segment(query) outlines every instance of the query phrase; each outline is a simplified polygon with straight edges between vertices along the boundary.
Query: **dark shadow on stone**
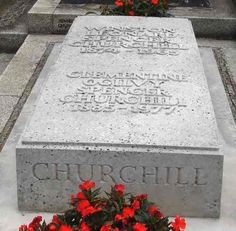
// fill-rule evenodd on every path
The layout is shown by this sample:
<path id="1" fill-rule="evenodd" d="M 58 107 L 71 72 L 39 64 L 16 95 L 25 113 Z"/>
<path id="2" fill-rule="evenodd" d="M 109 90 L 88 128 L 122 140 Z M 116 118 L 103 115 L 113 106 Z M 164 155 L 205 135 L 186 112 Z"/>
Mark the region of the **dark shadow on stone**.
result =
<path id="1" fill-rule="evenodd" d="M 178 6 L 194 7 L 212 7 L 213 5 L 213 0 L 170 0 L 169 2 L 177 5 Z"/>

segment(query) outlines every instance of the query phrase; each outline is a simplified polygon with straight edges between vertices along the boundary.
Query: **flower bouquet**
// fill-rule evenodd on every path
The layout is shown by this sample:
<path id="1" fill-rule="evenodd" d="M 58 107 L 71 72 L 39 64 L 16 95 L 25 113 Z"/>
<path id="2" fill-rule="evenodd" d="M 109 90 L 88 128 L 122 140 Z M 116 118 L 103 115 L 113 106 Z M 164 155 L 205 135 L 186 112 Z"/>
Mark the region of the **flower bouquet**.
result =
<path id="1" fill-rule="evenodd" d="M 94 189 L 96 186 L 94 182 L 86 181 L 79 186 L 81 190 L 75 195 L 71 195 L 71 204 L 72 208 L 60 215 L 54 215 L 52 219 L 48 224 L 44 221 L 42 223 L 42 217 L 40 216 L 35 217 L 29 225 L 22 225 L 19 227 L 19 231 L 184 231 L 186 226 L 185 219 L 177 215 L 173 222 L 169 221 L 169 218 L 164 216 L 156 206 L 148 200 L 148 195 L 146 194 L 137 195 L 135 196 L 125 192 L 125 185 L 116 185 L 112 187 L 110 193 L 105 192 L 105 197 L 101 196 L 100 189 Z"/>
<path id="2" fill-rule="evenodd" d="M 168 6 L 168 0 L 115 0 L 115 7 L 112 7 L 108 6 L 102 7 L 102 15 L 120 15 L 139 16 L 146 16 L 161 17 L 170 16 L 167 14 Z"/>

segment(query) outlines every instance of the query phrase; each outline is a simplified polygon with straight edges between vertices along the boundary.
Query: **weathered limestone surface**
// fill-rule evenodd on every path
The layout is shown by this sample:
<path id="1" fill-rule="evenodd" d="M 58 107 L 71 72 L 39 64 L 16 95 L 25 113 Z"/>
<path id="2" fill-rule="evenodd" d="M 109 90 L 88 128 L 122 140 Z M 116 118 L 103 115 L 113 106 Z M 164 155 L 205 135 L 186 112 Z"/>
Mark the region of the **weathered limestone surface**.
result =
<path id="1" fill-rule="evenodd" d="M 148 192 L 151 197 L 166 214 L 171 215 L 178 213 L 185 216 L 208 217 L 219 217 L 223 159 L 219 151 L 215 118 L 202 64 L 191 23 L 184 19 L 166 19 L 130 17 L 117 17 L 87 16 L 76 19 L 63 44 L 57 63 L 52 67 L 49 79 L 43 89 L 33 116 L 24 133 L 17 150 L 18 203 L 21 210 L 31 210 L 58 211 L 64 209 L 69 195 L 76 192 L 78 183 L 89 178 L 106 189 L 115 183 L 125 183 L 129 191 L 137 193 Z"/>

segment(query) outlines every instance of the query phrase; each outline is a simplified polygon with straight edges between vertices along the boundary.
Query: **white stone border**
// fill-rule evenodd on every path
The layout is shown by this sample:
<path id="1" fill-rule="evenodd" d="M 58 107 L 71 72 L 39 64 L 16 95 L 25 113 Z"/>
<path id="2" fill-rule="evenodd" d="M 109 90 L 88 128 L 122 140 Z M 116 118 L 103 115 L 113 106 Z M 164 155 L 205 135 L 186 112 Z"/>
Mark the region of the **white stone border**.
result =
<path id="1" fill-rule="evenodd" d="M 24 92 L 28 83 L 34 74 L 35 71 L 50 42 L 56 42 L 61 41 L 63 36 L 53 35 L 55 36 L 28 36 L 22 46 L 17 52 L 10 62 L 5 70 L 0 77 L 0 102 L 4 105 L 3 114 L 1 118 L 0 133 L 0 151 L 1 149 L 1 144 L 7 136 L 19 113 L 24 102 L 25 98 Z"/>

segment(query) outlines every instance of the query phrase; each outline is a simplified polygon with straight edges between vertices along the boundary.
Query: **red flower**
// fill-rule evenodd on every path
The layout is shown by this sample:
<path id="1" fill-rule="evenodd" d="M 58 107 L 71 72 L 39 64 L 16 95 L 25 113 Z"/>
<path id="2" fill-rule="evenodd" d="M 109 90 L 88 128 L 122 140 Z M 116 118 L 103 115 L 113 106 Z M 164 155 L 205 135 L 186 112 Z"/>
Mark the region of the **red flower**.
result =
<path id="1" fill-rule="evenodd" d="M 138 200 L 134 200 L 132 204 L 133 209 L 136 210 L 140 209 L 140 202 Z"/>
<path id="2" fill-rule="evenodd" d="M 119 228 L 114 228 L 114 230 L 112 231 L 119 231 Z"/>
<path id="3" fill-rule="evenodd" d="M 133 225 L 133 231 L 146 231 L 147 229 L 147 227 L 143 224 L 139 223 L 135 223 L 137 224 Z"/>
<path id="4" fill-rule="evenodd" d="M 150 206 L 148 209 L 149 214 L 152 216 L 155 216 L 153 215 L 157 214 L 157 219 L 160 219 L 164 217 L 164 215 L 158 210 L 159 209 L 154 206 Z"/>
<path id="5" fill-rule="evenodd" d="M 100 230 L 101 231 L 111 231 L 112 229 L 111 225 L 109 224 L 105 225 L 103 225 Z"/>
<path id="6" fill-rule="evenodd" d="M 28 227 L 27 231 L 35 231 L 35 228 L 31 227 Z"/>
<path id="7" fill-rule="evenodd" d="M 128 0 L 129 7 L 130 6 L 134 5 L 133 4 L 133 0 Z"/>
<path id="8" fill-rule="evenodd" d="M 52 223 L 49 227 L 49 231 L 57 231 L 57 227 L 53 224 Z"/>
<path id="9" fill-rule="evenodd" d="M 157 217 L 158 219 L 162 219 L 164 216 L 158 209 L 157 213 Z"/>
<path id="10" fill-rule="evenodd" d="M 83 221 L 80 227 L 80 230 L 83 231 L 90 231 L 90 227 L 84 222 Z"/>
<path id="11" fill-rule="evenodd" d="M 85 181 L 84 183 L 79 186 L 81 190 L 88 191 L 92 190 L 91 189 L 96 187 L 96 184 L 93 182 L 89 181 Z"/>
<path id="12" fill-rule="evenodd" d="M 159 1 L 160 0 L 151 0 L 152 4 L 154 5 L 158 5 Z"/>
<path id="13" fill-rule="evenodd" d="M 42 216 L 37 216 L 33 219 L 32 223 L 39 224 L 42 220 Z"/>
<path id="14" fill-rule="evenodd" d="M 134 16 L 135 14 L 135 12 L 131 10 L 131 11 L 128 12 L 129 16 Z"/>
<path id="15" fill-rule="evenodd" d="M 124 6 L 124 2 L 121 0 L 116 0 L 115 3 L 115 5 L 119 7 L 123 7 Z"/>
<path id="16" fill-rule="evenodd" d="M 121 184 L 116 185 L 114 186 L 114 190 L 116 191 L 119 196 L 122 196 L 125 189 L 125 186 Z"/>
<path id="17" fill-rule="evenodd" d="M 74 204 L 76 203 L 76 200 L 86 200 L 87 199 L 83 193 L 84 192 L 79 192 L 75 195 L 71 195 L 71 203 Z"/>
<path id="18" fill-rule="evenodd" d="M 68 226 L 64 225 L 62 225 L 59 230 L 60 231 L 72 231 L 72 228 Z"/>
<path id="19" fill-rule="evenodd" d="M 124 216 L 120 214 L 117 214 L 115 217 L 115 221 L 119 221 L 124 219 Z"/>
<path id="20" fill-rule="evenodd" d="M 86 200 L 87 199 L 83 193 L 82 192 L 78 192 L 76 198 L 80 200 Z"/>
<path id="21" fill-rule="evenodd" d="M 77 211 L 81 212 L 82 211 L 88 207 L 90 206 L 90 202 L 87 200 L 84 200 L 80 201 L 77 207 Z"/>
<path id="22" fill-rule="evenodd" d="M 86 208 L 81 211 L 82 215 L 82 217 L 86 217 L 95 213 L 102 211 L 102 209 L 100 208 L 95 208 L 91 206 L 90 206 Z"/>
<path id="23" fill-rule="evenodd" d="M 101 206 L 102 205 L 104 208 L 106 206 L 106 202 L 102 202 Z"/>
<path id="24" fill-rule="evenodd" d="M 57 215 L 54 215 L 52 219 L 52 223 L 58 224 L 59 225 L 63 224 L 62 223 L 59 219 Z"/>
<path id="25" fill-rule="evenodd" d="M 158 209 L 154 206 L 150 206 L 148 209 L 149 214 L 152 216 L 156 215 L 154 214 L 157 213 Z"/>
<path id="26" fill-rule="evenodd" d="M 134 209 L 127 207 L 123 209 L 123 215 L 126 219 L 128 217 L 132 218 L 133 217 L 135 212 Z"/>
<path id="27" fill-rule="evenodd" d="M 176 215 L 175 221 L 171 223 L 174 231 L 181 231 L 185 230 L 186 226 L 186 224 L 185 219 L 180 217 L 181 216 Z"/>
<path id="28" fill-rule="evenodd" d="M 27 230 L 27 226 L 26 225 L 22 225 L 19 227 L 19 231 L 26 231 Z"/>
<path id="29" fill-rule="evenodd" d="M 36 216 L 29 225 L 28 229 L 27 231 L 28 231 L 35 230 L 39 225 L 42 220 L 42 216 Z M 29 229 L 30 227 L 32 229 L 30 230 Z"/>
<path id="30" fill-rule="evenodd" d="M 146 198 L 148 197 L 147 194 L 139 194 L 141 195 L 137 195 L 135 198 L 135 199 L 143 201 L 142 200 L 148 199 Z"/>

